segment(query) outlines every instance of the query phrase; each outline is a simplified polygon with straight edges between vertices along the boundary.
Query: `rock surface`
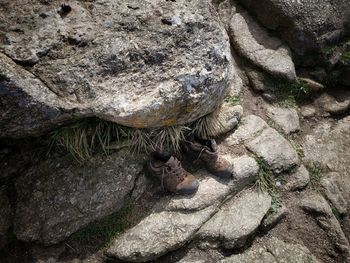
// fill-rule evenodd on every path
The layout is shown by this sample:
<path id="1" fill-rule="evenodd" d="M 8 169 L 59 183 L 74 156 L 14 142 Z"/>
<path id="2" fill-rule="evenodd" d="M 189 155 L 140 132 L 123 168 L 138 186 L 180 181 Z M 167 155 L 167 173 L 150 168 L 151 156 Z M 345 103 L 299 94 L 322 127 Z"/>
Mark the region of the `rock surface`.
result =
<path id="1" fill-rule="evenodd" d="M 221 103 L 229 88 L 233 77 L 233 68 L 228 37 L 209 1 L 165 1 L 139 2 L 131 0 L 116 3 L 112 1 L 96 1 L 86 4 L 80 1 L 72 1 L 65 9 L 60 1 L 39 2 L 3 0 L 0 9 L 0 24 L 1 38 L 0 47 L 1 121 L 0 137 L 15 137 L 40 134 L 68 120 L 94 116 L 132 127 L 155 127 L 188 123 L 211 112 Z"/>
<path id="2" fill-rule="evenodd" d="M 0 188 L 0 238 L 0 249 L 7 244 L 7 232 L 11 225 L 12 218 L 12 212 L 11 208 L 10 203 L 6 194 L 5 188 Z"/>
<path id="3" fill-rule="evenodd" d="M 207 121 L 210 128 L 207 133 L 207 136 L 211 137 L 217 137 L 230 131 L 234 129 L 238 124 L 243 114 L 243 110 L 242 106 L 238 105 L 232 106 L 226 103 L 225 103 L 218 109 L 213 112 L 209 115 L 207 117 Z"/>
<path id="4" fill-rule="evenodd" d="M 280 173 L 291 169 L 299 164 L 299 160 L 298 156 L 296 152 L 287 140 L 282 136 L 275 130 L 271 128 L 267 128 L 261 132 L 261 134 L 251 141 L 249 141 L 246 145 L 248 149 L 264 159 L 271 168 L 275 173 Z"/>
<path id="5" fill-rule="evenodd" d="M 286 79 L 292 81 L 296 79 L 296 75 L 294 65 L 289 48 L 283 44 L 280 40 L 274 37 L 270 36 L 268 32 L 257 23 L 254 19 L 244 12 L 245 13 L 237 13 L 233 15 L 230 24 L 230 36 L 233 42 L 234 48 L 243 56 L 255 65 L 275 77 Z"/>
<path id="6" fill-rule="evenodd" d="M 261 226 L 265 232 L 271 229 L 276 225 L 284 218 L 287 216 L 287 209 L 283 204 L 282 206 L 278 208 L 276 212 L 268 214 L 263 220 L 261 224 Z"/>
<path id="7" fill-rule="evenodd" d="M 36 167 L 32 167 L 23 177 L 17 178 L 16 189 L 18 194 L 14 227 L 14 231 L 18 239 L 25 241 L 36 241 L 49 245 L 58 243 L 88 223 L 117 211 L 122 207 L 126 195 L 132 190 L 136 176 L 142 170 L 142 160 L 135 158 L 129 157 L 122 151 L 102 159 L 93 160 L 93 164 L 87 164 L 83 166 L 65 158 L 59 159 L 50 159 L 42 162 Z"/>
<path id="8" fill-rule="evenodd" d="M 268 124 L 264 120 L 257 116 L 253 115 L 249 115 L 241 119 L 241 123 L 235 132 L 224 140 L 223 144 L 229 147 L 233 147 L 240 144 L 243 144 L 252 152 L 265 160 L 275 173 L 279 173 L 291 169 L 299 164 L 299 159 L 296 152 L 288 141 L 274 129 L 270 128 Z"/>
<path id="9" fill-rule="evenodd" d="M 292 191 L 301 190 L 305 188 L 309 183 L 310 182 L 310 178 L 308 170 L 306 169 L 304 165 L 301 165 L 296 171 L 286 177 L 286 184 L 284 185 L 284 189 L 288 191 Z"/>
<path id="10" fill-rule="evenodd" d="M 267 112 L 268 117 L 269 117 L 282 129 L 284 133 L 288 135 L 292 133 L 296 132 L 300 130 L 300 126 L 298 114 L 296 110 L 291 108 L 270 107 L 268 107 Z"/>
<path id="11" fill-rule="evenodd" d="M 241 254 L 234 255 L 218 262 L 223 263 L 277 263 L 281 262 L 290 263 L 321 263 L 311 253 L 305 246 L 300 245 L 296 244 L 292 244 L 282 241 L 275 237 L 271 237 L 265 240 L 260 240 L 260 242 L 255 244 L 248 250 Z"/>
<path id="12" fill-rule="evenodd" d="M 248 190 L 241 193 L 237 198 L 233 198 L 223 205 L 218 213 L 217 213 L 197 232 L 197 238 L 201 244 L 201 246 L 207 246 L 207 242 L 209 246 L 221 246 L 227 249 L 239 248 L 243 246 L 249 237 L 254 234 L 271 205 L 271 197 L 265 193 L 259 193 L 255 191 Z"/>
<path id="13" fill-rule="evenodd" d="M 339 222 L 334 215 L 331 208 L 325 199 L 321 195 L 313 193 L 305 197 L 300 201 L 300 207 L 305 211 L 309 213 L 314 216 L 316 221 L 322 229 L 326 232 L 328 236 L 332 241 L 336 249 L 340 251 L 344 258 L 345 263 L 350 260 L 350 245 L 343 231 Z"/>
<path id="14" fill-rule="evenodd" d="M 215 207 L 212 206 L 193 213 L 171 212 L 165 211 L 157 213 L 154 213 L 144 219 L 136 226 L 115 240 L 107 251 L 107 255 L 127 261 L 138 262 L 145 262 L 154 259 L 163 255 L 169 251 L 174 250 L 180 247 L 190 239 L 204 222 L 205 223 L 215 211 Z"/>
<path id="15" fill-rule="evenodd" d="M 289 45 L 296 52 L 301 55 L 310 51 L 318 50 L 326 45 L 337 44 L 340 37 L 344 37 L 350 33 L 348 25 L 350 22 L 350 2 L 346 0 L 335 1 L 327 0 L 313 0 L 307 1 L 297 0 L 293 1 L 275 0 L 263 0 L 259 1 L 253 0 L 239 0 L 251 13 L 255 15 L 260 22 L 269 29 L 275 30 L 279 32 L 281 36 Z"/>
<path id="16" fill-rule="evenodd" d="M 238 171 L 234 179 L 227 181 L 222 181 L 211 176 L 208 172 L 201 170 L 193 174 L 200 180 L 199 190 L 193 195 L 189 196 L 172 196 L 164 197 L 155 207 L 151 215 L 142 220 L 138 225 L 130 229 L 121 236 L 116 238 L 108 249 L 107 254 L 110 256 L 127 261 L 138 262 L 143 262 L 155 259 L 167 253 L 180 247 L 184 244 L 192 239 L 199 228 L 218 210 L 222 203 L 228 196 L 235 195 L 245 187 L 253 182 L 256 176 L 252 171 L 251 167 L 256 165 L 255 161 L 245 157 L 247 169 Z"/>

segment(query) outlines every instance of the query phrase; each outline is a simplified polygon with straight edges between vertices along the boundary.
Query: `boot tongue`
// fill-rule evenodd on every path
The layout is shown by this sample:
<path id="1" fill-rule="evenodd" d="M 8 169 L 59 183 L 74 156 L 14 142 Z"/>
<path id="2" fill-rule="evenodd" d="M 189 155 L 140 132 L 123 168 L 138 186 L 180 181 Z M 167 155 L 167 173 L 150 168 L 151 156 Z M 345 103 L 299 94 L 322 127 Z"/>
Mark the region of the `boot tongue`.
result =
<path id="1" fill-rule="evenodd" d="M 168 165 L 172 167 L 175 167 L 176 165 L 176 157 L 175 159 L 172 155 L 166 163 Z"/>
<path id="2" fill-rule="evenodd" d="M 218 149 L 216 141 L 213 139 L 210 140 L 211 148 L 213 151 L 213 152 L 217 152 L 217 147 Z"/>

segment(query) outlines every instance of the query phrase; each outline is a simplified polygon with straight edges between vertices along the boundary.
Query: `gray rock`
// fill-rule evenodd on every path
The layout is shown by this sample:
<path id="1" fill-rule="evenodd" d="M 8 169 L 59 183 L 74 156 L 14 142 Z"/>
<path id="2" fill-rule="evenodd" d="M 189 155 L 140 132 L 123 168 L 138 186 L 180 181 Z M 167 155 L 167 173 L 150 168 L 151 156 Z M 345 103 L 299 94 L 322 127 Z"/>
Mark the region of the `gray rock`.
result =
<path id="1" fill-rule="evenodd" d="M 267 128 L 262 131 L 256 138 L 246 143 L 246 147 L 251 151 L 264 159 L 275 173 L 280 173 L 284 171 L 287 171 L 299 164 L 299 160 L 298 156 L 296 152 L 287 140 L 275 130 L 271 128 Z"/>
<path id="2" fill-rule="evenodd" d="M 301 165 L 296 171 L 291 174 L 287 176 L 285 176 L 286 182 L 285 186 L 284 184 L 284 189 L 288 191 L 292 191 L 301 190 L 305 188 L 309 183 L 310 182 L 310 178 L 308 170 L 306 169 L 304 165 Z"/>
<path id="3" fill-rule="evenodd" d="M 217 137 L 230 131 L 235 128 L 238 124 L 243 114 L 243 110 L 242 106 L 238 105 L 232 106 L 226 103 L 225 103 L 218 109 L 213 112 L 209 115 L 207 117 L 207 122 L 210 128 L 208 131 L 207 135 L 210 137 Z"/>
<path id="4" fill-rule="evenodd" d="M 270 106 L 267 110 L 267 115 L 282 129 L 284 133 L 288 135 L 292 133 L 296 132 L 300 130 L 300 126 L 298 114 L 296 110 L 291 108 L 283 108 Z"/>
<path id="5" fill-rule="evenodd" d="M 7 244 L 7 233 L 12 224 L 12 212 L 11 208 L 10 203 L 6 194 L 5 188 L 0 188 L 0 208 L 1 206 L 0 213 L 0 249 Z"/>
<path id="6" fill-rule="evenodd" d="M 350 117 L 345 117 L 345 118 L 338 120 L 336 124 L 325 121 L 320 122 L 312 131 L 303 138 L 302 146 L 305 154 L 304 161 L 315 164 L 322 167 L 323 166 L 332 171 L 336 171 L 346 178 L 349 170 L 350 170 L 350 154 L 349 150 L 350 144 Z"/>
<path id="7" fill-rule="evenodd" d="M 327 199 L 338 212 L 343 215 L 349 211 L 350 203 L 350 180 L 346 177 L 336 172 L 331 172 L 322 177 L 320 183 L 323 189 L 323 192 Z"/>
<path id="8" fill-rule="evenodd" d="M 14 226 L 14 231 L 18 239 L 25 241 L 37 241 L 46 245 L 55 244 L 65 239 L 80 228 L 93 221 L 115 212 L 121 208 L 127 194 L 132 190 L 136 176 L 141 171 L 143 161 L 135 157 L 128 156 L 124 150 L 104 158 L 98 158 L 82 166 L 71 160 L 71 158 L 51 159 L 42 162 L 38 165 L 31 167 L 25 175 L 16 180 L 16 189 L 18 193 Z"/>
<path id="9" fill-rule="evenodd" d="M 261 226 L 265 232 L 271 229 L 279 223 L 282 219 L 286 217 L 287 213 L 287 208 L 283 205 L 280 207 L 279 207 L 275 213 L 268 214 L 263 220 L 261 224 Z"/>
<path id="10" fill-rule="evenodd" d="M 215 263 L 219 261 L 219 260 L 223 258 L 223 255 L 218 251 L 214 249 L 208 250 L 210 249 L 203 250 L 196 248 L 198 247 L 192 247 L 186 254 L 182 259 L 176 262 L 177 263 Z"/>
<path id="11" fill-rule="evenodd" d="M 334 114 L 339 114 L 343 113 L 348 109 L 350 109 L 350 98 L 344 100 L 340 102 L 338 101 L 332 96 L 329 94 L 325 93 L 320 96 L 320 97 L 316 99 L 314 103 L 317 105 L 323 110 L 329 113 Z"/>
<path id="12" fill-rule="evenodd" d="M 221 103 L 229 88 L 233 79 L 233 66 L 228 37 L 210 1 L 165 1 L 139 2 L 129 0 L 116 4 L 113 0 L 92 2 L 87 5 L 78 1 L 70 3 L 71 11 L 64 12 L 57 1 L 40 2 L 4 0 L 0 8 L 1 39 L 0 50 L 1 97 L 0 102 L 0 137 L 15 137 L 41 134 L 69 120 L 94 116 L 128 126 L 141 128 L 165 126 L 188 123 L 213 111 Z M 14 63 L 29 66 L 24 68 Z M 18 14 L 26 14 L 19 18 Z"/>
<path id="13" fill-rule="evenodd" d="M 306 84 L 310 90 L 316 92 L 320 91 L 324 89 L 324 85 L 322 85 L 322 84 L 308 78 L 299 78 L 299 80 L 300 80 L 306 83 Z"/>
<path id="14" fill-rule="evenodd" d="M 252 166 L 257 165 L 246 156 L 246 169 L 243 169 L 237 173 L 233 180 L 223 181 L 213 177 L 206 171 L 201 170 L 193 174 L 200 182 L 199 188 L 197 192 L 190 196 L 166 196 L 156 205 L 152 214 L 144 219 L 137 225 L 115 240 L 107 252 L 108 255 L 114 257 L 124 260 L 136 262 L 142 262 L 152 260 L 180 247 L 185 243 L 190 241 L 199 228 L 218 210 L 222 202 L 230 196 L 236 195 L 245 187 L 253 182 L 256 176 L 253 172 Z"/>
<path id="15" fill-rule="evenodd" d="M 230 36 L 234 46 L 237 51 L 255 65 L 267 72 L 273 76 L 286 79 L 292 81 L 296 79 L 296 75 L 294 65 L 289 48 L 283 44 L 280 40 L 274 37 L 270 36 L 268 32 L 263 28 L 251 17 L 246 13 L 235 13 L 232 17 L 230 24 Z"/>
<path id="16" fill-rule="evenodd" d="M 277 263 L 281 262 L 290 263 L 321 263 L 311 253 L 305 246 L 298 244 L 291 244 L 283 241 L 275 237 L 269 237 L 269 238 L 261 240 L 250 248 L 241 254 L 234 255 L 218 262 L 223 263 Z"/>
<path id="17" fill-rule="evenodd" d="M 289 45 L 294 51 L 301 55 L 307 52 L 318 50 L 326 45 L 338 44 L 339 38 L 350 33 L 348 26 L 350 19 L 350 2 L 346 0 L 335 1 L 327 0 L 317 0 L 303 1 L 297 0 L 293 1 L 275 0 L 263 0 L 259 1 L 253 0 L 240 0 L 241 3 L 265 26 L 269 29 L 275 30 L 279 32 L 281 36 Z"/>
<path id="18" fill-rule="evenodd" d="M 237 145 L 254 138 L 256 136 L 264 129 L 268 127 L 268 125 L 264 120 L 257 116 L 253 115 L 248 115 L 242 119 L 236 131 L 231 135 L 227 138 L 226 137 L 225 141 L 222 143 L 227 146 L 233 146 Z"/>
<path id="19" fill-rule="evenodd" d="M 300 112 L 303 117 L 306 118 L 312 117 L 316 115 L 316 109 L 315 107 L 310 105 L 305 105 L 307 106 L 302 106 Z"/>
<path id="20" fill-rule="evenodd" d="M 201 246 L 222 246 L 228 249 L 238 248 L 242 247 L 250 236 L 254 234 L 271 205 L 271 197 L 265 193 L 259 193 L 255 191 L 248 190 L 243 192 L 236 198 L 231 199 L 221 207 L 220 211 L 215 214 L 197 233 L 197 238 L 201 244 Z"/>
<path id="21" fill-rule="evenodd" d="M 229 27 L 232 16 L 237 12 L 237 8 L 236 5 L 233 5 L 231 0 L 225 0 L 221 2 L 220 2 L 218 6 L 218 12 L 220 19 L 224 25 L 227 31 L 228 29 L 229 31 Z"/>
<path id="22" fill-rule="evenodd" d="M 256 179 L 255 178 L 259 171 L 259 166 L 255 159 L 246 155 L 243 155 L 243 156 L 236 158 L 235 157 L 232 161 L 233 167 L 233 174 L 234 178 L 240 179 L 241 178 L 247 178 L 248 181 L 252 178 Z M 251 182 L 247 182 L 247 186 L 249 183 Z"/>
<path id="23" fill-rule="evenodd" d="M 325 199 L 320 195 L 315 193 L 311 193 L 305 197 L 300 201 L 300 207 L 305 211 L 313 216 L 318 224 L 327 234 L 333 243 L 336 249 L 342 254 L 344 258 L 344 262 L 350 261 L 350 247 L 349 242 L 346 237 L 341 227 L 339 222 L 334 215 L 331 208 Z"/>
<path id="24" fill-rule="evenodd" d="M 107 256 L 114 257 L 127 261 L 138 262 L 145 262 L 161 256 L 184 245 L 211 216 L 216 211 L 215 207 L 212 206 L 193 213 L 172 212 L 166 211 L 154 213 L 142 220 L 139 224 L 116 239 L 107 250 Z"/>

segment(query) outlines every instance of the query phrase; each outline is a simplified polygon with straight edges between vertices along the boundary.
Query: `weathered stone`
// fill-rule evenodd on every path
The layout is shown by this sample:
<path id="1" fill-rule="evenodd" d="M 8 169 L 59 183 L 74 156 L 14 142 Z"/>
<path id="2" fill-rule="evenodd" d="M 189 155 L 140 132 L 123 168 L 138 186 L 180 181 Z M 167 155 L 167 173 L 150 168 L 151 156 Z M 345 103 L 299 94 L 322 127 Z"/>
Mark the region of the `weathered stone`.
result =
<path id="1" fill-rule="evenodd" d="M 176 262 L 177 263 L 215 263 L 219 261 L 219 260 L 223 258 L 223 255 L 218 251 L 214 249 L 208 250 L 210 249 L 203 250 L 196 248 L 198 247 L 192 247 L 186 254 L 182 259 Z M 165 261 L 164 261 L 162 262 L 167 262 Z"/>
<path id="2" fill-rule="evenodd" d="M 350 2 L 346 0 L 335 1 L 327 0 L 317 0 L 303 1 L 297 0 L 293 1 L 277 0 L 239 0 L 248 10 L 254 14 L 261 23 L 269 29 L 275 30 L 279 32 L 281 36 L 289 45 L 294 51 L 301 55 L 307 52 L 318 50 L 326 45 L 337 44 L 340 37 L 344 37 L 350 33 L 348 25 L 350 22 Z"/>
<path id="3" fill-rule="evenodd" d="M 108 255 L 121 259 L 129 261 L 142 262 L 154 259 L 180 247 L 185 243 L 192 239 L 197 230 L 216 212 L 223 201 L 229 196 L 235 195 L 245 187 L 253 182 L 256 176 L 251 166 L 257 165 L 250 157 L 245 157 L 246 169 L 239 170 L 235 177 L 231 180 L 224 181 L 214 177 L 206 171 L 201 170 L 193 174 L 201 182 L 196 193 L 190 196 L 165 196 L 155 207 L 153 213 L 142 221 L 135 227 L 129 230 L 123 235 L 117 238 L 108 250 Z M 234 158 L 232 162 L 238 162 Z"/>
<path id="4" fill-rule="evenodd" d="M 291 169 L 299 164 L 299 160 L 298 156 L 296 152 L 287 140 L 275 130 L 271 128 L 267 128 L 262 131 L 256 138 L 246 143 L 246 147 L 251 151 L 264 159 L 275 173 L 280 173 Z"/>
<path id="5" fill-rule="evenodd" d="M 215 214 L 197 233 L 197 239 L 206 246 L 222 246 L 225 248 L 230 249 L 242 247 L 250 236 L 254 234 L 271 205 L 271 197 L 265 193 L 259 193 L 255 191 L 248 190 L 243 192 L 236 198 L 231 199 L 221 207 L 220 211 Z"/>
<path id="6" fill-rule="evenodd" d="M 5 188 L 0 188 L 0 249 L 7 244 L 7 234 L 9 227 L 10 229 L 12 218 L 12 212 L 11 208 L 10 203 L 6 194 Z"/>
<path id="7" fill-rule="evenodd" d="M 279 223 L 282 219 L 286 217 L 287 213 L 287 208 L 283 205 L 280 207 L 279 207 L 275 213 L 268 214 L 263 220 L 261 224 L 261 227 L 265 230 L 263 231 L 267 231 L 271 229 Z"/>
<path id="8" fill-rule="evenodd" d="M 320 96 L 320 97 L 316 99 L 314 103 L 320 107 L 320 108 L 329 113 L 334 114 L 339 114 L 343 113 L 348 109 L 350 109 L 350 98 L 344 100 L 340 102 L 338 101 L 332 96 L 326 93 L 325 93 Z"/>
<path id="9" fill-rule="evenodd" d="M 229 27 L 232 16 L 237 12 L 237 7 L 234 5 L 233 5 L 231 0 L 224 0 L 226 1 L 222 1 L 218 6 L 218 12 L 220 19 L 224 25 L 227 31 L 228 29 L 229 31 Z"/>
<path id="10" fill-rule="evenodd" d="M 298 114 L 296 110 L 291 108 L 282 108 L 269 106 L 267 110 L 268 117 L 269 117 L 282 129 L 284 133 L 288 135 L 292 133 L 296 132 L 300 130 L 300 126 Z"/>
<path id="11" fill-rule="evenodd" d="M 316 115 L 316 109 L 315 107 L 310 105 L 306 105 L 306 106 L 301 107 L 301 115 L 305 118 L 307 118 L 312 117 Z"/>
<path id="12" fill-rule="evenodd" d="M 311 133 L 307 134 L 303 139 L 302 146 L 305 154 L 304 161 L 315 164 L 319 166 L 325 166 L 330 170 L 339 172 L 344 178 L 348 178 L 347 174 L 350 169 L 350 154 L 349 150 L 350 146 L 350 117 L 346 117 L 338 121 L 334 126 L 331 122 L 324 121 L 315 126 Z"/>
<path id="13" fill-rule="evenodd" d="M 208 136 L 211 137 L 217 137 L 230 131 L 237 126 L 243 114 L 243 110 L 242 106 L 239 105 L 233 106 L 230 105 L 225 103 L 218 109 L 214 111 L 214 112 L 207 116 L 207 122 L 210 127 L 211 127 L 208 131 Z"/>
<path id="14" fill-rule="evenodd" d="M 328 236 L 332 241 L 336 249 L 341 253 L 344 258 L 345 263 L 350 260 L 350 247 L 349 242 L 346 237 L 338 221 L 334 215 L 331 208 L 325 199 L 320 195 L 315 193 L 311 193 L 300 201 L 300 207 L 305 211 L 311 214 L 322 229 L 326 232 Z"/>
<path id="15" fill-rule="evenodd" d="M 321 263 L 311 253 L 305 246 L 298 244 L 291 244 L 283 241 L 275 237 L 270 237 L 267 239 L 261 240 L 246 251 L 241 254 L 234 255 L 218 262 L 223 263 L 277 263 L 281 262 L 290 263 Z"/>
<path id="16" fill-rule="evenodd" d="M 336 172 L 331 172 L 322 177 L 321 182 L 322 187 L 325 195 L 332 205 L 339 213 L 344 215 L 348 212 L 350 205 L 350 180 L 346 177 Z"/>
<path id="17" fill-rule="evenodd" d="M 253 115 L 250 115 L 243 118 L 242 119 L 239 126 L 238 126 L 237 130 L 224 141 L 223 144 L 229 146 L 233 146 L 244 142 L 254 138 L 256 136 L 264 129 L 268 127 L 267 123 L 264 120 L 257 116 Z"/>
<path id="18" fill-rule="evenodd" d="M 308 86 L 311 91 L 317 92 L 322 90 L 323 88 L 324 90 L 324 85 L 322 85 L 322 84 L 308 78 L 300 78 L 301 81 L 305 82 L 307 86 Z"/>
<path id="19" fill-rule="evenodd" d="M 278 39 L 269 35 L 269 33 L 257 23 L 254 19 L 244 12 L 245 13 L 237 13 L 233 15 L 230 24 L 230 36 L 234 46 L 237 51 L 251 62 L 273 76 L 291 81 L 296 79 L 296 75 L 294 65 L 289 48 L 286 46 Z"/>
<path id="20" fill-rule="evenodd" d="M 255 159 L 246 155 L 243 155 L 243 156 L 236 158 L 235 157 L 232 161 L 233 167 L 233 174 L 234 178 L 239 179 L 245 179 L 247 180 L 246 185 L 250 185 L 248 184 L 251 183 L 252 177 L 254 180 L 259 171 L 259 166 Z"/>
<path id="21" fill-rule="evenodd" d="M 107 250 L 108 256 L 113 257 L 127 261 L 138 262 L 145 262 L 154 259 L 180 247 L 188 241 L 197 231 L 204 222 L 206 222 L 215 211 L 215 208 L 212 206 L 194 213 L 171 212 L 167 211 L 152 214 L 144 219 L 136 226 L 117 238 Z"/>
<path id="22" fill-rule="evenodd" d="M 25 175 L 19 178 L 16 183 L 16 189 L 18 193 L 15 218 L 14 231 L 18 239 L 25 241 L 36 241 L 49 245 L 63 240 L 88 223 L 112 213 L 120 209 L 127 194 L 132 190 L 136 176 L 142 169 L 142 160 L 127 155 L 124 150 L 104 158 L 98 158 L 83 166 L 73 161 L 69 158 L 55 159 L 49 159 L 36 166 L 31 167 Z"/>
<path id="23" fill-rule="evenodd" d="M 164 198 L 161 204 L 165 206 L 165 210 L 172 211 L 182 210 L 191 211 L 196 211 L 201 210 L 205 208 L 214 204 L 218 205 L 220 203 L 230 194 L 231 188 L 228 182 L 222 182 L 211 176 L 208 172 L 204 170 L 200 170 L 193 175 L 200 181 L 198 191 L 194 195 L 190 196 L 173 196 Z"/>
<path id="24" fill-rule="evenodd" d="M 15 137 L 41 134 L 69 120 L 94 116 L 132 127 L 156 127 L 188 123 L 213 111 L 221 103 L 229 88 L 233 77 L 232 59 L 228 37 L 210 1 L 165 1 L 139 2 L 132 0 L 123 1 L 117 4 L 113 1 L 95 1 L 88 4 L 77 1 L 69 3 L 70 10 L 63 10 L 59 1 L 36 2 L 4 0 L 0 7 L 1 42 L 0 47 L 0 83 L 1 87 L 0 106 L 0 137 Z M 13 62 L 30 66 L 25 69 Z M 26 16 L 19 17 L 20 12 Z"/>
<path id="25" fill-rule="evenodd" d="M 286 180 L 286 184 L 284 185 L 284 189 L 288 191 L 292 191 L 301 190 L 305 188 L 309 183 L 310 182 L 310 178 L 308 170 L 306 169 L 304 165 L 301 165 L 296 171 L 291 174 L 287 176 L 285 176 Z"/>

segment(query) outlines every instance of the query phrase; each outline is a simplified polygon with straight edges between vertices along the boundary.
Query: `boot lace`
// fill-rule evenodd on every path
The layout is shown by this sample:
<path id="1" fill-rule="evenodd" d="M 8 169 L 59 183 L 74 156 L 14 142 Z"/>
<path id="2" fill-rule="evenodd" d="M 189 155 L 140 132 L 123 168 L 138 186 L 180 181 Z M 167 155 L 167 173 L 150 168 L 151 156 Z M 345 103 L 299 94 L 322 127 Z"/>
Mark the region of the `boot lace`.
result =
<path id="1" fill-rule="evenodd" d="M 162 171 L 161 184 L 163 191 L 165 191 L 164 182 L 165 177 L 167 176 L 171 176 L 172 178 L 176 178 L 179 183 L 183 181 L 187 175 L 181 164 L 182 163 L 178 160 L 176 158 L 171 164 L 167 164 L 163 167 Z"/>

